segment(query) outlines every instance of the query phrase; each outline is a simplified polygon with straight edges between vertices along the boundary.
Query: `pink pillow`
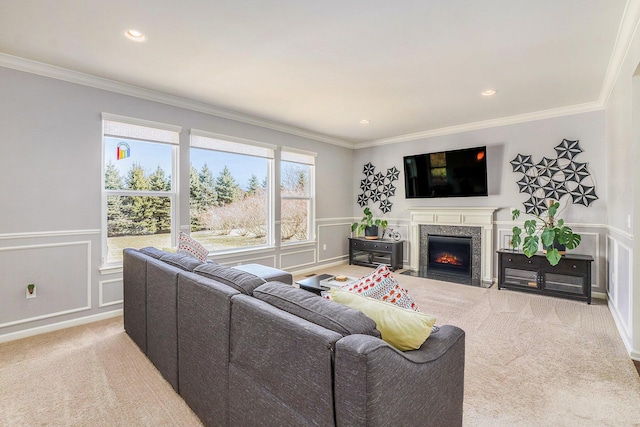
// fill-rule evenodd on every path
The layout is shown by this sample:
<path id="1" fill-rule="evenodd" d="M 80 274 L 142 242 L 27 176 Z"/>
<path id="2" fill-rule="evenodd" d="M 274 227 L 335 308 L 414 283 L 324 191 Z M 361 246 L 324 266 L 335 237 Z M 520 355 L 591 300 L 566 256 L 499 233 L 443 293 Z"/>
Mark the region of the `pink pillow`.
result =
<path id="1" fill-rule="evenodd" d="M 207 261 L 209 251 L 200 243 L 195 240 L 185 233 L 181 231 L 179 235 L 178 253 L 186 254 L 194 257 L 198 259 L 203 262 Z"/>
<path id="2" fill-rule="evenodd" d="M 388 302 L 403 308 L 415 311 L 420 312 L 418 307 L 407 291 L 398 284 L 386 265 L 380 264 L 374 272 L 342 287 L 343 290 L 359 294 L 359 295 Z"/>

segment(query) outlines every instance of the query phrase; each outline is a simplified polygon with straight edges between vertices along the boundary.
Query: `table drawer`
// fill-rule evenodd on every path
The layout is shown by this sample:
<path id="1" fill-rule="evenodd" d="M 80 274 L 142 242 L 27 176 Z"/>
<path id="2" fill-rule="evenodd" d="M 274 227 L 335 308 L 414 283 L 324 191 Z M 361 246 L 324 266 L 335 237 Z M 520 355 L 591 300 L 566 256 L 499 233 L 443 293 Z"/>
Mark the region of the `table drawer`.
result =
<path id="1" fill-rule="evenodd" d="M 391 244 L 384 242 L 377 241 L 351 240 L 351 247 L 356 249 L 367 250 L 378 250 L 387 252 L 391 251 L 393 246 Z"/>

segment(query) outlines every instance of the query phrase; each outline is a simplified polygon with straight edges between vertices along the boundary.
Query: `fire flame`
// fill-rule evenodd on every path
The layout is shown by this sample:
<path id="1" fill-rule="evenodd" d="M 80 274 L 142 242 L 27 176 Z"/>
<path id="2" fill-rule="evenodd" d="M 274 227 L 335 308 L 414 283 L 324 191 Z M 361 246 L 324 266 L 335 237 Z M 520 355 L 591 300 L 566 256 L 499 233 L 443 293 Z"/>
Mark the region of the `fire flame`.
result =
<path id="1" fill-rule="evenodd" d="M 462 266 L 464 262 L 454 255 L 448 253 L 444 253 L 436 258 L 435 262 L 442 264 L 446 264 L 458 266 Z"/>

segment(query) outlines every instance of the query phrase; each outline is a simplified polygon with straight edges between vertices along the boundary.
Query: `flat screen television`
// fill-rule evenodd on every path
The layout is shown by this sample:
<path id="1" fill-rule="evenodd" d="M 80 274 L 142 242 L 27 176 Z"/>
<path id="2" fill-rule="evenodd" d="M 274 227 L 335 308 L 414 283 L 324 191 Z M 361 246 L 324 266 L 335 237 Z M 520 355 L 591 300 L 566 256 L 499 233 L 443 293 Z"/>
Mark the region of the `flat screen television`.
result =
<path id="1" fill-rule="evenodd" d="M 430 198 L 451 197 L 488 196 L 487 175 L 486 146 L 473 148 L 438 152 L 407 156 L 404 157 L 405 186 L 406 198 Z"/>

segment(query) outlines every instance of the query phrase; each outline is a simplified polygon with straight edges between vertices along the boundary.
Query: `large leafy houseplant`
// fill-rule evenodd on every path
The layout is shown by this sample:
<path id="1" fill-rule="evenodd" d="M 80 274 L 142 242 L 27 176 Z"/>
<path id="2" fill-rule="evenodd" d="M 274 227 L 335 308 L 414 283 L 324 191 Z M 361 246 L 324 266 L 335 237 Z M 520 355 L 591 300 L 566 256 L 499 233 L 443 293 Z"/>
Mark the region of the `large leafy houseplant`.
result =
<path id="1" fill-rule="evenodd" d="M 371 211 L 369 207 L 365 207 L 363 211 L 364 215 L 359 222 L 354 222 L 351 227 L 351 231 L 356 233 L 356 235 L 359 235 L 368 228 L 375 227 L 375 236 L 377 236 L 377 227 L 386 228 L 388 224 L 388 220 L 378 219 L 374 219 Z"/>
<path id="2" fill-rule="evenodd" d="M 546 250 L 546 257 L 549 263 L 553 266 L 557 265 L 561 258 L 561 248 L 563 245 L 567 249 L 573 249 L 579 245 L 581 241 L 581 236 L 573 232 L 571 228 L 564 224 L 564 220 L 556 218 L 560 204 L 556 201 L 550 201 L 548 209 L 542 216 L 531 214 L 535 218 L 524 221 L 524 240 L 521 236 L 523 231 L 519 226 L 514 226 L 512 230 L 512 248 L 518 248 L 522 242 L 522 250 L 525 255 L 530 258 L 539 250 L 541 244 Z M 516 209 L 512 213 L 512 218 L 514 221 L 520 216 L 520 211 Z"/>

